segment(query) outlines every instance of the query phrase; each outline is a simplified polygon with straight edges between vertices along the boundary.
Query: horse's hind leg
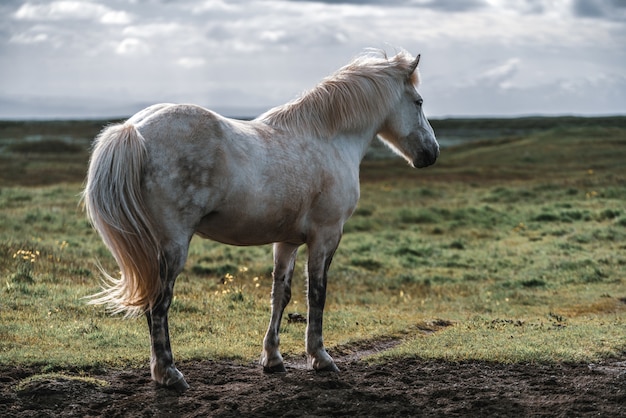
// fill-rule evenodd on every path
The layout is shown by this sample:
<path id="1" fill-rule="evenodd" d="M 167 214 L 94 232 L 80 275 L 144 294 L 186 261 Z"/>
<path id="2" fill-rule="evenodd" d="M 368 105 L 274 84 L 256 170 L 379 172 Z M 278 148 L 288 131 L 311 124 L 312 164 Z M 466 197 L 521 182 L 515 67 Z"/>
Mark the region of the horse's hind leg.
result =
<path id="1" fill-rule="evenodd" d="M 286 371 L 283 363 L 283 359 L 279 351 L 279 330 L 282 317 L 284 310 L 291 298 L 291 281 L 293 274 L 298 246 L 284 243 L 276 243 L 274 246 L 274 260 L 273 285 L 271 299 L 271 319 L 265 336 L 263 345 L 264 347 L 260 362 L 263 368 L 266 373 L 278 373 Z"/>
<path id="2" fill-rule="evenodd" d="M 308 312 L 306 336 L 306 350 L 310 366 L 317 371 L 339 371 L 334 361 L 324 348 L 322 332 L 323 314 L 326 297 L 327 275 L 334 253 L 338 245 L 341 235 L 331 233 L 327 236 L 319 236 L 307 244 L 309 253 L 308 266 Z"/>
<path id="3" fill-rule="evenodd" d="M 175 367 L 170 342 L 168 324 L 168 311 L 172 300 L 174 283 L 177 276 L 182 270 L 187 256 L 188 245 L 171 245 L 165 251 L 164 258 L 161 262 L 161 280 L 165 281 L 165 287 L 158 300 L 151 309 L 146 312 L 151 340 L 151 373 L 154 380 L 163 385 L 181 391 L 189 388 L 181 372 Z"/>

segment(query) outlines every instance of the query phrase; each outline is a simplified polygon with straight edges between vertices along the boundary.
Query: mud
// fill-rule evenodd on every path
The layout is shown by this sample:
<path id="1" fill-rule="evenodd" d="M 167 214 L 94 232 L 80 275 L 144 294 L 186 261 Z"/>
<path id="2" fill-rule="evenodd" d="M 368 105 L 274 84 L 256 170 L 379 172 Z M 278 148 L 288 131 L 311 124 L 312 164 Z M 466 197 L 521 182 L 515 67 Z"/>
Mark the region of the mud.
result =
<path id="1" fill-rule="evenodd" d="M 341 373 L 316 373 L 303 367 L 303 359 L 287 359 L 292 365 L 286 374 L 266 375 L 258 365 L 207 361 L 178 363 L 192 388 L 182 394 L 160 387 L 151 381 L 148 368 L 123 370 L 59 371 L 55 374 L 41 375 L 40 369 L 0 366 L 0 417 L 80 417 L 95 416 L 118 417 L 232 417 L 237 416 L 288 417 L 361 416 L 367 417 L 446 416 L 626 416 L 626 358 L 607 360 L 597 364 L 497 364 L 481 362 L 452 362 L 414 359 L 395 360 L 384 364 L 367 364 L 351 353 L 335 353 Z"/>

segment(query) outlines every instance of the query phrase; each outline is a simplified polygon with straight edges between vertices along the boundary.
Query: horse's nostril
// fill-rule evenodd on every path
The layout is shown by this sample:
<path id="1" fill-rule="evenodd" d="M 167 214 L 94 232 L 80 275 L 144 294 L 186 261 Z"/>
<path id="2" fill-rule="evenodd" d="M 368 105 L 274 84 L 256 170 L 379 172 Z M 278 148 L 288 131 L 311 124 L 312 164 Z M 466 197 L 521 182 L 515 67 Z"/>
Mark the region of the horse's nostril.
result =
<path id="1" fill-rule="evenodd" d="M 426 165 L 424 166 L 429 166 L 435 163 L 437 159 L 438 155 L 438 150 L 427 152 L 426 156 L 427 158 Z"/>
<path id="2" fill-rule="evenodd" d="M 421 154 L 413 162 L 413 166 L 417 168 L 422 168 L 427 167 L 435 163 L 439 155 L 439 147 L 437 146 L 431 149 L 425 148 Z"/>

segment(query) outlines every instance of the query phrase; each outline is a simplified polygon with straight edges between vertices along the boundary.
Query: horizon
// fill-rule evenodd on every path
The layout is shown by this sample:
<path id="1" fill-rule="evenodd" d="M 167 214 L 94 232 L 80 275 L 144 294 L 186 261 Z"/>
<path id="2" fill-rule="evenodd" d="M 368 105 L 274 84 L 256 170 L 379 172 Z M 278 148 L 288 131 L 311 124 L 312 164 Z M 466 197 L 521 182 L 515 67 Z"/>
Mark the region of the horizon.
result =
<path id="1" fill-rule="evenodd" d="M 427 117 L 429 121 L 466 121 L 511 120 L 538 119 L 617 119 L 622 118 L 626 119 L 626 113 L 616 114 L 588 114 L 584 115 L 578 114 L 536 114 L 514 115 L 453 115 L 435 116 Z M 40 122 L 44 123 L 49 122 L 95 122 L 100 121 L 104 122 L 111 121 L 123 121 L 128 119 L 133 115 L 120 116 L 113 115 L 111 116 L 79 117 L 56 117 L 48 118 L 44 117 L 24 118 L 0 118 L 0 122 L 5 123 L 9 123 L 13 122 L 17 123 Z M 254 116 L 242 114 L 220 114 L 221 116 L 232 119 L 243 120 L 252 120 L 261 114 Z"/>

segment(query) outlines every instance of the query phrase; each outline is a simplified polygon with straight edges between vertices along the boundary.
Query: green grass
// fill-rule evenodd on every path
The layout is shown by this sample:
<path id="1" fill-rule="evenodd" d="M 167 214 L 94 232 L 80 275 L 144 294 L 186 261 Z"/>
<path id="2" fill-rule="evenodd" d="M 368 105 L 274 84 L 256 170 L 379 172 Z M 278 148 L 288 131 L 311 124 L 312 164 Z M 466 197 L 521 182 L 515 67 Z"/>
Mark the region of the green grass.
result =
<path id="1" fill-rule="evenodd" d="M 435 167 L 414 171 L 398 160 L 366 160 L 362 169 L 361 202 L 349 224 L 331 268 L 325 322 L 325 340 L 331 352 L 346 344 L 392 336 L 404 343 L 375 357 L 378 362 L 397 355 L 462 361 L 475 359 L 506 362 L 551 361 L 590 361 L 623 354 L 626 349 L 626 173 L 623 168 L 626 151 L 626 129 L 618 126 L 580 126 L 573 128 L 554 128 L 445 149 Z M 148 365 L 149 339 L 145 321 L 109 317 L 102 307 L 87 306 L 85 297 L 99 290 L 99 264 L 111 273 L 117 271 L 113 260 L 91 228 L 77 204 L 87 160 L 88 143 L 61 154 L 49 150 L 35 154 L 14 140 L 0 151 L 0 159 L 22 169 L 0 169 L 0 364 L 41 365 L 44 372 L 73 367 Z M 170 317 L 170 330 L 176 359 L 227 358 L 247 362 L 257 359 L 269 317 L 272 247 L 232 247 L 194 238 L 185 270 L 177 281 Z M 303 355 L 304 324 L 283 322 L 281 348 L 286 357 Z M 286 312 L 306 313 L 304 267 L 307 249 L 301 248 L 295 273 L 293 299 Z M 425 334 L 422 324 L 436 320 L 453 324 Z"/>

